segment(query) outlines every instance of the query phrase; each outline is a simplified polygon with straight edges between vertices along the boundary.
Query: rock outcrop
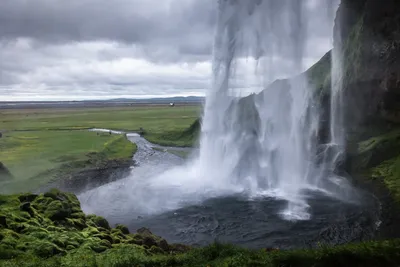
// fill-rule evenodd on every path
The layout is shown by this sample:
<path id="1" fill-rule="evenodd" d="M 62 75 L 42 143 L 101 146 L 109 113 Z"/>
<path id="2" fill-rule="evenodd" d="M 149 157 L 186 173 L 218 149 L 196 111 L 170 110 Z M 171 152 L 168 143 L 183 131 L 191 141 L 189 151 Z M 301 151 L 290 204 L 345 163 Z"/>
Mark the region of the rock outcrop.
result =
<path id="1" fill-rule="evenodd" d="M 334 38 L 334 46 L 343 52 L 344 96 L 345 102 L 346 126 L 352 131 L 361 134 L 359 138 L 369 137 L 379 132 L 385 133 L 388 128 L 396 127 L 400 122 L 400 3 L 395 0 L 380 1 L 370 0 L 342 0 L 335 19 Z M 360 132 L 360 126 L 365 132 Z"/>
<path id="2" fill-rule="evenodd" d="M 400 200 L 400 2 L 396 0 L 377 1 L 373 0 L 342 0 L 336 15 L 334 31 L 334 47 L 342 52 L 343 58 L 343 82 L 345 125 L 348 132 L 348 145 L 357 144 L 358 149 L 354 151 L 348 150 L 351 161 L 349 169 L 353 175 L 362 174 L 363 177 L 371 177 L 384 183 L 389 188 L 392 195 L 395 199 Z"/>

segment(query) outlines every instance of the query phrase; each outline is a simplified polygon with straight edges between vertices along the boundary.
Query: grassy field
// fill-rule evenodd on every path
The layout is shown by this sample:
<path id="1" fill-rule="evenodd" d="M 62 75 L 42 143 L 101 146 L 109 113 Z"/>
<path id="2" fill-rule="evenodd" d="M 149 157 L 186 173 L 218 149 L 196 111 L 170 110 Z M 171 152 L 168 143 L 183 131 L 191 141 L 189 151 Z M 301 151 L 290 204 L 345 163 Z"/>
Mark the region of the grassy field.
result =
<path id="1" fill-rule="evenodd" d="M 187 128 L 199 117 L 201 110 L 201 106 L 176 106 L 172 108 L 163 106 L 139 106 L 141 107 L 95 108 L 67 109 L 38 109 L 0 110 L 0 130 L 8 130 L 12 131 L 19 130 L 49 130 L 72 129 L 97 128 L 105 128 L 118 130 L 139 131 L 141 127 L 145 130 L 148 136 L 164 134 L 182 132 Z"/>
<path id="2" fill-rule="evenodd" d="M 24 191 L 31 191 L 50 181 L 76 171 L 97 167 L 108 161 L 130 159 L 136 147 L 123 136 L 96 133 L 86 131 L 90 128 L 103 128 L 119 130 L 135 131 L 144 130 L 146 138 L 155 143 L 174 146 L 192 146 L 195 138 L 191 126 L 200 115 L 200 106 L 177 106 L 173 108 L 157 106 L 143 106 L 137 107 L 62 109 L 18 109 L 0 110 L 0 131 L 3 131 L 3 138 L 0 138 L 0 161 L 9 169 L 14 179 L 3 181 L 0 176 L 0 193 L 12 193 Z"/>

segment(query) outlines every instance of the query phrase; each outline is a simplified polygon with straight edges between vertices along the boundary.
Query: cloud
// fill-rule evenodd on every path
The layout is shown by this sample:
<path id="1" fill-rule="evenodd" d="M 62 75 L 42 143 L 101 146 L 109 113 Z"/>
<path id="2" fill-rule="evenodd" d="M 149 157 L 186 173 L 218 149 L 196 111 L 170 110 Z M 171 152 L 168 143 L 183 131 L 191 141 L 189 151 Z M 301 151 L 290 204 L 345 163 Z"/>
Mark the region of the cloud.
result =
<path id="1" fill-rule="evenodd" d="M 210 85 L 211 71 L 211 56 L 218 8 L 215 0 L 70 0 L 0 0 L 0 100 L 59 99 L 108 98 L 110 97 L 158 95 L 202 95 Z M 308 5 L 310 19 L 308 30 L 309 44 L 304 55 L 306 67 L 311 65 L 331 47 L 332 19 L 326 19 L 327 13 L 321 14 L 321 0 L 309 0 Z M 244 86 L 249 81 L 254 82 L 254 71 L 245 67 L 238 75 L 238 85 Z M 285 73 L 284 63 L 276 67 Z"/>

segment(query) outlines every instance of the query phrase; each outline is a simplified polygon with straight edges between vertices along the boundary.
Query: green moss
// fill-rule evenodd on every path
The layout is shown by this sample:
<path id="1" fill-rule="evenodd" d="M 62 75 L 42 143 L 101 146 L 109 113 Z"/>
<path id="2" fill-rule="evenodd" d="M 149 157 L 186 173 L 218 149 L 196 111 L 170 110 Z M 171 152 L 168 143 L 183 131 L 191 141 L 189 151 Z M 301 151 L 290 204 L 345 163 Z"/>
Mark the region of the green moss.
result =
<path id="1" fill-rule="evenodd" d="M 356 155 L 352 158 L 353 172 L 364 172 L 370 169 L 379 165 L 383 162 L 387 160 L 391 159 L 397 156 L 400 152 L 400 129 L 395 129 L 388 133 L 379 136 L 373 137 L 358 144 L 358 151 Z"/>
<path id="2" fill-rule="evenodd" d="M 116 224 L 116 229 L 120 230 L 122 233 L 123 234 L 128 234 L 130 233 L 128 228 L 124 225 L 118 224 L 117 226 Z"/>
<path id="3" fill-rule="evenodd" d="M 400 203 L 400 152 L 398 152 L 399 156 L 386 161 L 385 161 L 376 167 L 372 169 L 371 174 L 372 177 L 376 179 L 383 179 L 384 182 L 388 188 L 393 194 L 394 197 L 396 201 Z"/>
<path id="4" fill-rule="evenodd" d="M 107 220 L 100 216 L 93 215 L 89 215 L 87 216 L 88 224 L 90 225 L 103 228 L 109 230 L 110 228 L 109 224 Z"/>
<path id="5" fill-rule="evenodd" d="M 69 208 L 65 203 L 58 200 L 55 200 L 50 203 L 45 212 L 45 216 L 51 219 L 52 220 L 63 220 L 67 218 L 71 214 L 71 210 Z"/>

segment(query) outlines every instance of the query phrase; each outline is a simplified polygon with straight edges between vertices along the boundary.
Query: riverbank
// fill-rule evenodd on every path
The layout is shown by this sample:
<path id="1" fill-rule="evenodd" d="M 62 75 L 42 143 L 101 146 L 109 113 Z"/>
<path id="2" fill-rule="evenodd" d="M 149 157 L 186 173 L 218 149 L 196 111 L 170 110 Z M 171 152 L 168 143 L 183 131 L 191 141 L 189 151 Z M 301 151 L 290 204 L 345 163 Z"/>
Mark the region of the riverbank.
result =
<path id="1" fill-rule="evenodd" d="M 0 140 L 0 159 L 14 177 L 1 182 L 0 193 L 14 193 L 30 191 L 36 191 L 50 183 L 57 182 L 62 180 L 66 182 L 74 177 L 75 182 L 78 176 L 85 180 L 82 174 L 89 172 L 106 170 L 125 167 L 129 167 L 132 163 L 132 157 L 136 150 L 136 145 L 127 140 L 126 135 L 111 135 L 107 133 L 99 133 L 84 131 L 31 131 L 27 132 L 7 132 Z"/>
<path id="2" fill-rule="evenodd" d="M 27 194 L 0 196 L 0 266 L 94 266 L 120 267 L 129 266 L 259 266 L 396 266 L 400 259 L 398 252 L 400 248 L 400 240 L 363 242 L 331 247 L 321 247 L 317 249 L 283 251 L 270 248 L 251 250 L 230 245 L 214 244 L 201 248 L 192 248 L 177 244 L 169 244 L 161 237 L 153 235 L 148 229 L 139 229 L 136 234 L 131 234 L 125 226 L 121 225 L 111 228 L 108 222 L 103 218 L 93 215 L 85 215 L 80 208 L 80 204 L 75 195 L 54 190 L 43 194 Z"/>

